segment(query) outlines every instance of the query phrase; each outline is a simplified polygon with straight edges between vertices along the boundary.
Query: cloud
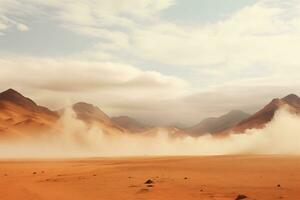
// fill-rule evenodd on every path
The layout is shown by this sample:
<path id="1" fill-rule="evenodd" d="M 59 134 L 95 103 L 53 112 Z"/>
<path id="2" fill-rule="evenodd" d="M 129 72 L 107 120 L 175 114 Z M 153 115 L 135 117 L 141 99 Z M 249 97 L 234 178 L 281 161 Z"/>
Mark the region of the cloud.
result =
<path id="1" fill-rule="evenodd" d="M 132 66 L 124 64 L 106 62 L 91 62 L 82 60 L 64 59 L 39 58 L 29 57 L 15 57 L 13 58 L 1 58 L 0 61 L 2 66 L 7 66 L 3 69 L 1 69 L 1 82 L 9 82 L 18 81 L 32 87 L 57 91 L 85 91 L 101 89 L 104 90 L 109 90 L 113 88 L 120 89 L 141 88 L 145 87 L 159 90 L 163 88 L 177 88 L 183 87 L 187 84 L 178 78 L 164 75 L 154 71 L 144 71 Z M 19 74 L 15 72 L 20 72 Z"/>
<path id="2" fill-rule="evenodd" d="M 268 67 L 289 66 L 295 65 L 296 52 L 300 51 L 298 47 L 300 26 L 299 1 L 290 1 L 284 6 L 276 1 L 260 1 L 252 6 L 246 7 L 231 15 L 217 22 L 206 24 L 194 24 L 193 26 L 177 24 L 170 22 L 161 22 L 137 31 L 133 37 L 133 43 L 136 54 L 146 59 L 158 61 L 165 64 L 174 65 L 185 66 L 189 65 L 197 68 L 220 69 L 230 69 L 237 70 L 258 65 L 264 65 Z M 155 45 L 159 43 L 160 49 Z"/>
<path id="3" fill-rule="evenodd" d="M 161 12 L 177 2 L 171 0 L 149 1 L 151 0 L 109 1 L 104 0 L 92 1 L 93 0 L 71 2 L 67 1 L 49 0 L 44 1 L 38 0 L 15 0 L 11 3 L 5 0 L 6 13 L 17 10 L 22 14 L 20 5 L 27 4 L 26 10 L 46 16 L 51 20 L 54 20 L 67 29 L 87 37 L 97 38 L 99 43 L 83 52 L 85 56 L 102 59 L 104 54 L 111 58 L 124 60 L 124 54 L 139 59 L 171 66 L 188 66 L 193 67 L 205 74 L 221 75 L 225 73 L 230 76 L 233 71 L 242 73 L 250 69 L 267 70 L 271 68 L 278 72 L 282 66 L 289 68 L 295 68 L 299 63 L 296 58 L 299 47 L 295 44 L 299 43 L 300 20 L 299 1 L 289 0 L 283 3 L 277 0 L 261 0 L 223 18 L 216 22 L 204 24 L 183 24 L 172 21 L 166 21 L 159 16 Z"/>
<path id="4" fill-rule="evenodd" d="M 168 99 L 175 98 L 184 94 L 188 85 L 185 81 L 177 77 L 164 75 L 155 71 L 144 71 L 130 65 L 108 62 L 96 62 L 81 60 L 77 60 L 69 58 L 61 59 L 7 56 L 6 58 L 0 58 L 0 82 L 2 90 L 12 87 L 18 89 L 25 94 L 31 97 L 44 105 L 51 105 L 57 108 L 64 106 L 67 98 L 72 102 L 81 101 L 85 101 L 93 103 L 101 107 L 118 111 L 126 109 L 138 102 L 145 105 L 155 101 L 159 102 Z M 135 106 L 132 106 L 133 111 Z"/>

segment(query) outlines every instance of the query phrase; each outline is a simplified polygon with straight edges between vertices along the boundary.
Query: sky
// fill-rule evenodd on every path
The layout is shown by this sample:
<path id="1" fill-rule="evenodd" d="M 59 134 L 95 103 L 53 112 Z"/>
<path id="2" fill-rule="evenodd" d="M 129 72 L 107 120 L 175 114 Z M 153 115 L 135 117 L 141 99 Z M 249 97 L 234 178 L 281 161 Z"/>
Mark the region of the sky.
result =
<path id="1" fill-rule="evenodd" d="M 300 60 L 298 55 L 300 51 L 300 1 L 295 0 L 157 0 L 6 0 L 0 0 L 0 90 L 14 88 L 42 105 L 55 109 L 80 101 L 95 104 L 111 116 L 128 115 L 148 123 L 164 125 L 175 124 L 192 125 L 207 117 L 218 116 L 236 109 L 251 113 L 256 111 L 274 98 L 286 96 L 291 93 L 300 94 Z"/>

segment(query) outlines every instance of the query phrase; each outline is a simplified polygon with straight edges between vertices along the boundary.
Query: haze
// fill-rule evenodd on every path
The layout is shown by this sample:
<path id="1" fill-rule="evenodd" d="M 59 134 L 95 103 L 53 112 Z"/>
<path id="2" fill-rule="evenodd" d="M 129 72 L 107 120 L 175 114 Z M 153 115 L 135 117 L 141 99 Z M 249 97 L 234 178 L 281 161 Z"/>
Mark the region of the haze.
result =
<path id="1" fill-rule="evenodd" d="M 300 117 L 287 111 L 286 108 L 281 108 L 276 114 L 271 122 L 263 129 L 255 129 L 249 130 L 244 134 L 233 133 L 225 138 L 216 138 L 210 135 L 201 136 L 196 138 L 188 136 L 174 137 L 169 129 L 158 129 L 147 135 L 125 134 L 108 135 L 97 126 L 89 127 L 84 123 L 76 118 L 74 112 L 70 109 L 66 110 L 65 113 L 57 123 L 56 128 L 61 128 L 59 134 L 39 133 L 39 136 L 28 136 L 22 139 L 14 140 L 2 140 L 0 143 L 0 158 L 62 158 L 95 157 L 128 156 L 169 156 L 216 155 L 241 155 L 260 154 L 264 155 L 271 154 L 277 154 L 296 155 L 300 154 L 300 148 L 298 142 L 300 138 L 298 133 L 300 121 Z M 55 127 L 52 131 L 56 131 Z"/>

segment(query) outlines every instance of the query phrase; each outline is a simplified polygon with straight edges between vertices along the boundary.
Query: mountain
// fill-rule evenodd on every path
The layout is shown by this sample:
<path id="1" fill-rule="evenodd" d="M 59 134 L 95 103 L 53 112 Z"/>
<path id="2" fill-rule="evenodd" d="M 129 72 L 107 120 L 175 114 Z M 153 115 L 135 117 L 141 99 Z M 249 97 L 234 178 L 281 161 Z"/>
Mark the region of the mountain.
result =
<path id="1" fill-rule="evenodd" d="M 276 111 L 284 106 L 286 106 L 289 110 L 290 111 L 294 113 L 300 113 L 300 99 L 297 95 L 293 94 L 291 94 L 281 99 L 277 98 L 278 99 L 273 99 L 272 101 L 259 111 L 248 118 L 242 121 L 232 128 L 231 127 L 230 131 L 241 133 L 246 132 L 244 131 L 248 129 L 259 128 L 263 128 L 266 124 L 272 120 Z"/>
<path id="2" fill-rule="evenodd" d="M 186 128 L 186 132 L 193 136 L 197 136 L 209 133 L 213 134 L 221 132 L 235 125 L 245 119 L 249 117 L 250 115 L 242 111 L 236 110 L 234 110 L 230 112 L 217 118 L 209 118 L 205 119 L 198 124 L 194 126 L 187 129 Z"/>
<path id="3" fill-rule="evenodd" d="M 132 118 L 127 116 L 121 116 L 117 117 L 113 117 L 112 120 L 113 121 L 121 127 L 132 132 L 140 132 L 148 130 L 151 127 L 149 127 L 144 124 L 143 124 Z"/>
<path id="4" fill-rule="evenodd" d="M 73 109 L 77 116 L 77 118 L 89 124 L 97 125 L 104 129 L 102 130 L 105 131 L 105 129 L 113 129 L 119 131 L 125 131 L 122 129 L 124 128 L 120 126 L 112 120 L 111 121 L 110 117 L 99 108 L 96 106 L 84 102 L 80 102 L 73 105 Z"/>
<path id="5" fill-rule="evenodd" d="M 37 105 L 36 103 L 29 98 L 23 96 L 23 95 L 16 91 L 12 89 L 9 89 L 1 93 L 0 94 L 0 103 L 6 103 L 4 102 L 11 103 L 12 103 L 21 107 L 28 110 L 35 111 L 33 112 L 46 113 L 52 115 L 56 115 L 56 113 L 49 110 L 48 108 Z"/>
<path id="6" fill-rule="evenodd" d="M 53 125 L 59 117 L 57 113 L 50 110 L 48 108 L 37 105 L 35 102 L 16 91 L 12 89 L 8 89 L 0 94 L 0 135 L 5 136 L 6 134 L 15 135 L 23 135 L 30 131 L 33 134 L 39 132 L 43 132 Z"/>
<path id="7" fill-rule="evenodd" d="M 77 115 L 78 118 L 84 121 L 90 122 L 92 121 L 109 122 L 111 121 L 108 115 L 103 112 L 102 110 L 95 106 L 94 105 L 82 102 L 80 102 L 73 105 L 73 109 Z"/>

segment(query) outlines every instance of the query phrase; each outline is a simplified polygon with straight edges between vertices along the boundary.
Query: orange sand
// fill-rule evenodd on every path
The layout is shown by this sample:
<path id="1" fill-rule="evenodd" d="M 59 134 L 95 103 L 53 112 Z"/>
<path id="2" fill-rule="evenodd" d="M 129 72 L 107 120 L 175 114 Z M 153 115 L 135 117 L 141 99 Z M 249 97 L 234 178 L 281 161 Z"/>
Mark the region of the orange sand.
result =
<path id="1" fill-rule="evenodd" d="M 0 200 L 7 200 L 97 200 L 129 200 L 134 199 L 141 200 L 145 199 L 158 200 L 187 200 L 191 199 L 234 200 L 238 194 L 245 194 L 249 199 L 266 200 L 284 199 L 293 200 L 300 199 L 300 157 L 284 156 L 217 156 L 213 157 L 187 157 L 125 158 L 107 158 L 68 160 L 45 160 L 33 161 L 29 160 L 17 161 L 0 161 Z M 148 187 L 144 182 L 151 178 L 154 182 L 153 187 Z"/>

